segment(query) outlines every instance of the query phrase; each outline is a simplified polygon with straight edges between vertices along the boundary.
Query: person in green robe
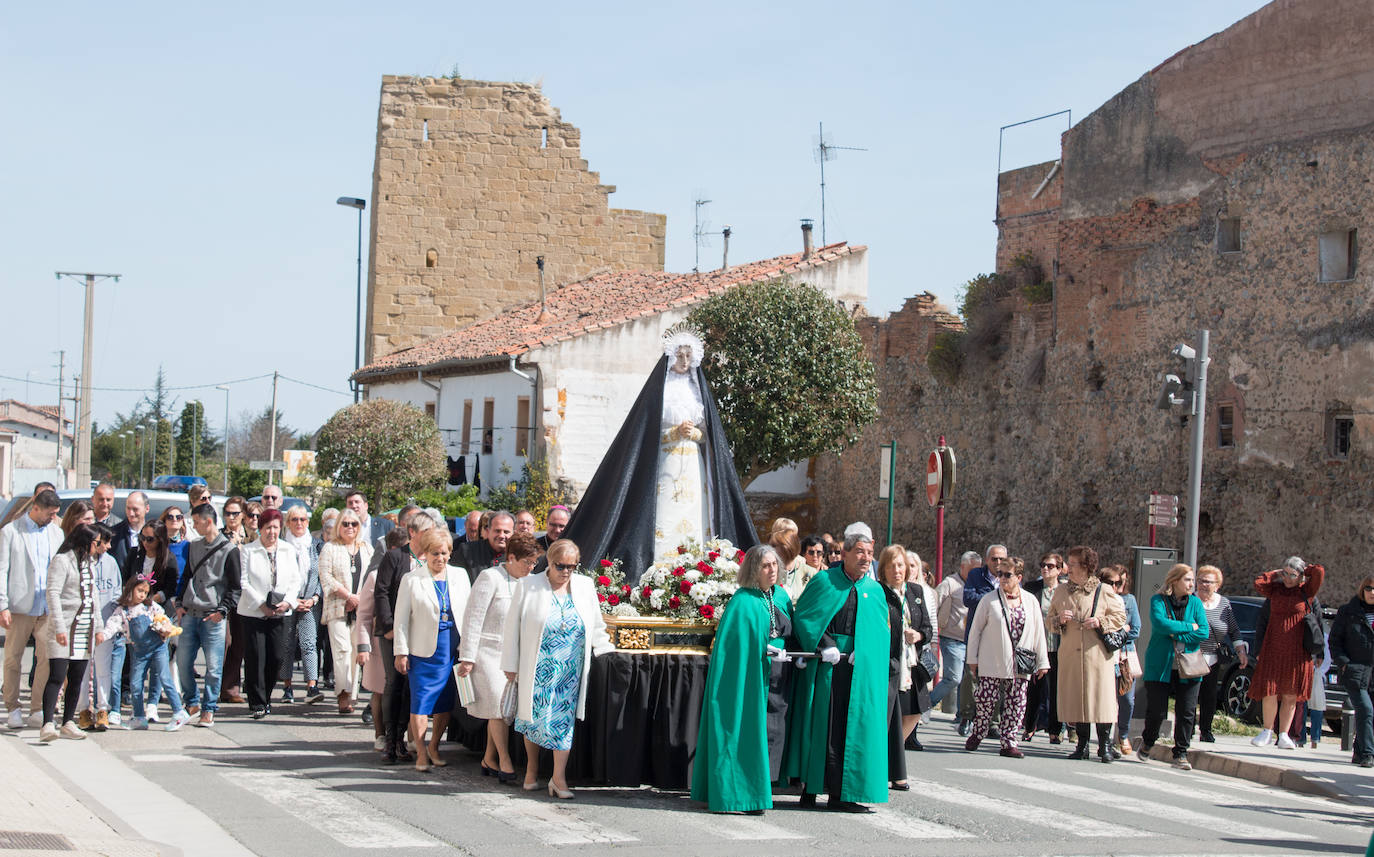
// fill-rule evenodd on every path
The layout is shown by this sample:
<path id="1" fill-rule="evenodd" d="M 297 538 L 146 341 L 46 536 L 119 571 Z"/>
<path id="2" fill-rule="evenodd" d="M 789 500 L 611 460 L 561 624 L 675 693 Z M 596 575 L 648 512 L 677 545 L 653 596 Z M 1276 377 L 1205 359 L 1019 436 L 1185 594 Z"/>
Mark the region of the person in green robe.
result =
<path id="1" fill-rule="evenodd" d="M 693 766 L 691 796 L 714 812 L 742 812 L 759 815 L 772 806 L 771 783 L 775 776 L 770 760 L 770 733 L 777 731 L 776 743 L 781 741 L 782 730 L 770 729 L 770 678 L 773 664 L 786 661 L 784 641 L 790 630 L 790 596 L 776 584 L 781 563 L 776 551 L 765 544 L 751 548 L 743 558 L 737 580 L 739 588 L 724 610 L 714 638 Z"/>
<path id="2" fill-rule="evenodd" d="M 801 651 L 815 651 L 795 679 L 784 773 L 802 783 L 801 806 L 815 808 L 817 793 L 826 792 L 830 811 L 873 812 L 862 804 L 888 801 L 888 749 L 887 742 L 889 669 L 894 642 L 887 599 L 880 584 L 866 576 L 874 557 L 872 536 L 852 530 L 845 538 L 842 564 L 816 574 L 793 607 L 793 638 Z"/>

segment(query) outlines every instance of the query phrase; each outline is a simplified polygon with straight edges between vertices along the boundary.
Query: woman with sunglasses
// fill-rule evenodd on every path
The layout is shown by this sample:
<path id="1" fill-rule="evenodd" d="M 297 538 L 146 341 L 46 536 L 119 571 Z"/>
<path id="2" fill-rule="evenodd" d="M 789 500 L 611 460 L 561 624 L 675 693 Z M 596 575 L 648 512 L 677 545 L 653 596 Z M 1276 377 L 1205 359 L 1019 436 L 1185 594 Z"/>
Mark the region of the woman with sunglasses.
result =
<path id="1" fill-rule="evenodd" d="M 1232 661 L 1238 659 L 1242 670 L 1248 666 L 1248 644 L 1242 637 L 1230 600 L 1219 592 L 1225 578 L 1220 569 L 1212 564 L 1198 567 L 1196 589 L 1208 620 L 1209 637 L 1202 643 L 1201 649 L 1210 667 L 1208 675 L 1204 677 L 1200 691 L 1198 725 L 1200 742 L 1215 743 L 1212 726 L 1218 702 L 1218 687 L 1222 676 Z"/>
<path id="2" fill-rule="evenodd" d="M 362 581 L 371 561 L 374 550 L 362 530 L 361 518 L 354 510 L 345 509 L 338 516 L 334 539 L 322 548 L 318 565 L 320 587 L 324 597 L 322 620 L 328 631 L 339 714 L 345 715 L 353 712 L 358 672 L 356 644 L 351 629 L 356 620 Z"/>
<path id="3" fill-rule="evenodd" d="M 553 750 L 553 772 L 547 786 L 550 796 L 570 800 L 575 794 L 567 788 L 566 771 L 576 720 L 584 719 L 591 657 L 612 650 L 591 577 L 575 573 L 581 556 L 577 545 L 569 539 L 559 539 L 547 549 L 548 571 L 522 578 L 514 591 L 505 626 L 501 666 L 509 682 L 516 682 L 518 701 L 515 728 L 523 735 L 527 759 L 523 788 L 527 791 L 538 790 L 539 747 Z"/>
<path id="4" fill-rule="evenodd" d="M 1292 750 L 1296 746 L 1289 733 L 1298 702 L 1310 699 L 1314 666 L 1303 644 L 1305 618 L 1309 610 L 1309 601 L 1316 597 L 1324 581 L 1325 571 L 1321 565 L 1307 563 L 1298 556 L 1287 558 L 1282 568 L 1264 573 L 1255 580 L 1255 589 L 1267 599 L 1270 612 L 1248 695 L 1262 704 L 1261 732 L 1250 743 L 1264 748 L 1274 740 L 1275 726 L 1278 733 L 1277 745 L 1279 749 Z"/>
<path id="5" fill-rule="evenodd" d="M 186 569 L 186 551 L 189 544 L 187 537 L 188 528 L 186 524 L 185 514 L 179 506 L 173 505 L 166 508 L 159 517 L 158 522 L 163 525 L 167 532 L 170 550 L 176 559 L 179 569 Z"/>
<path id="6" fill-rule="evenodd" d="M 997 587 L 983 597 L 971 613 L 966 665 L 976 681 L 974 695 L 976 714 L 964 749 L 974 752 L 988 732 L 994 715 L 1000 707 L 1003 715 L 1000 755 L 1011 758 L 1024 758 L 1018 746 L 1018 732 L 1014 725 L 1024 723 L 1027 685 L 1031 678 L 1043 678 L 1050 668 L 1042 613 L 1037 603 L 1028 598 L 1020 587 L 1020 576 L 1010 564 L 1003 564 L 996 573 Z M 1036 655 L 1030 672 L 1021 672 L 1016 662 L 1015 649 L 1031 650 Z"/>
<path id="7" fill-rule="evenodd" d="M 1127 634 L 1125 643 L 1117 652 L 1115 669 L 1117 677 L 1118 701 L 1117 739 L 1111 748 L 1113 757 L 1118 759 L 1130 754 L 1129 729 L 1135 707 L 1136 677 L 1131 674 L 1130 655 L 1135 652 L 1135 643 L 1143 626 L 1137 600 L 1130 591 L 1130 573 L 1123 565 L 1115 564 L 1103 568 L 1099 574 L 1100 579 L 1122 599 L 1127 615 Z M 1126 692 L 1121 692 L 1123 672 L 1128 678 Z"/>
<path id="8" fill-rule="evenodd" d="M 1356 585 L 1354 597 L 1339 609 L 1329 634 L 1329 645 L 1332 668 L 1337 669 L 1339 681 L 1347 692 L 1355 715 L 1354 741 L 1352 763 L 1365 768 L 1374 768 L 1374 705 L 1371 701 L 1371 675 L 1374 671 L 1374 575 L 1367 575 Z"/>
<path id="9" fill-rule="evenodd" d="M 264 510 L 261 504 L 255 501 L 249 501 L 244 504 L 244 511 L 242 523 L 245 544 L 257 540 L 261 517 Z"/>
<path id="10" fill-rule="evenodd" d="M 232 611 L 226 619 L 227 629 L 219 703 L 245 703 L 245 698 L 242 694 L 242 666 L 244 658 L 244 631 L 237 611 Z M 247 543 L 248 539 L 243 523 L 247 501 L 241 496 L 232 496 L 224 504 L 224 525 L 222 532 L 233 547 Z"/>
<path id="11" fill-rule="evenodd" d="M 246 501 L 242 496 L 234 496 L 225 501 L 223 512 L 225 525 L 221 531 L 229 541 L 235 545 L 243 544 L 247 540 L 243 525 L 243 518 Z"/>

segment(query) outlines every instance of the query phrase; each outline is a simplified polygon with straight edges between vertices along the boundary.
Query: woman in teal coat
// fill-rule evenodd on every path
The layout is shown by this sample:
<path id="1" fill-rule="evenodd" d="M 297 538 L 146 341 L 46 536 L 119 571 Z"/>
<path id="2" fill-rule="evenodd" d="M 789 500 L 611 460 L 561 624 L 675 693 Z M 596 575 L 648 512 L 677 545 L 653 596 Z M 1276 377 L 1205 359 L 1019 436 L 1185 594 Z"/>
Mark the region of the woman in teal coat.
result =
<path id="1" fill-rule="evenodd" d="M 1199 598 L 1194 593 L 1195 579 L 1194 570 L 1186 564 L 1177 564 L 1171 568 L 1159 593 L 1151 597 L 1150 604 L 1152 630 L 1143 667 L 1147 699 L 1145 722 L 1139 756 L 1147 761 L 1168 710 L 1168 702 L 1171 696 L 1175 699 L 1175 716 L 1173 766 L 1185 770 L 1191 769 L 1187 754 L 1195 723 L 1199 693 L 1203 676 L 1184 678 L 1175 666 L 1175 654 L 1196 652 L 1210 633 L 1205 610 Z"/>
<path id="2" fill-rule="evenodd" d="M 738 589 L 724 610 L 714 638 L 693 766 L 691 798 L 707 804 L 711 812 L 744 812 L 758 816 L 772 806 L 769 734 L 772 730 L 780 742 L 782 729 L 769 730 L 770 677 L 773 661 L 786 660 L 783 641 L 790 632 L 790 596 L 776 584 L 781 564 L 777 552 L 766 544 L 751 548 L 743 559 L 738 576 Z M 773 754 L 780 759 L 780 748 Z"/>

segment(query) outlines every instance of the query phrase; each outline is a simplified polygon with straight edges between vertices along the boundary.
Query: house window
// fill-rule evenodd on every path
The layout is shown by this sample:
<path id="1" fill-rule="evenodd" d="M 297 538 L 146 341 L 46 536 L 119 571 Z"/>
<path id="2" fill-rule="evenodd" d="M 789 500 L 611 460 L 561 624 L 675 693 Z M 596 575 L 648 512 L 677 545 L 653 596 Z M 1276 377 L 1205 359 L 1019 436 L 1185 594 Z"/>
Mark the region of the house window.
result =
<path id="1" fill-rule="evenodd" d="M 471 399 L 465 399 L 463 406 L 462 428 L 461 443 L 461 451 L 464 456 L 470 453 L 470 448 L 473 408 L 473 403 Z"/>
<path id="2" fill-rule="evenodd" d="M 1217 253 L 1237 253 L 1241 251 L 1240 217 L 1219 218 L 1217 224 L 1216 241 Z"/>
<path id="3" fill-rule="evenodd" d="M 1333 411 L 1328 413 L 1327 422 L 1327 435 L 1328 457 L 1332 459 L 1345 460 L 1349 458 L 1352 443 L 1354 424 L 1353 415 L 1346 411 Z"/>
<path id="4" fill-rule="evenodd" d="M 427 142 L 430 138 L 429 133 L 428 119 L 423 120 L 422 126 L 422 130 L 423 140 Z"/>
<path id="5" fill-rule="evenodd" d="M 436 402 L 425 402 L 425 413 L 432 419 L 436 418 Z"/>
<path id="6" fill-rule="evenodd" d="M 1356 256 L 1356 229 L 1320 233 L 1319 241 L 1320 282 L 1336 282 L 1354 279 L 1355 274 Z"/>
<path id="7" fill-rule="evenodd" d="M 530 424 L 530 397 L 517 397 L 516 442 L 515 455 L 520 456 L 528 456 L 531 442 L 532 428 Z"/>
<path id="8" fill-rule="evenodd" d="M 482 454 L 492 454 L 494 447 L 494 400 L 489 398 L 484 400 L 482 446 Z"/>
<path id="9" fill-rule="evenodd" d="M 1218 408 L 1218 431 L 1217 444 L 1219 448 L 1229 448 L 1234 447 L 1234 404 L 1221 404 Z"/>
<path id="10" fill-rule="evenodd" d="M 431 248 L 426 251 L 425 264 L 427 268 L 433 268 L 437 267 L 438 255 L 437 250 Z"/>

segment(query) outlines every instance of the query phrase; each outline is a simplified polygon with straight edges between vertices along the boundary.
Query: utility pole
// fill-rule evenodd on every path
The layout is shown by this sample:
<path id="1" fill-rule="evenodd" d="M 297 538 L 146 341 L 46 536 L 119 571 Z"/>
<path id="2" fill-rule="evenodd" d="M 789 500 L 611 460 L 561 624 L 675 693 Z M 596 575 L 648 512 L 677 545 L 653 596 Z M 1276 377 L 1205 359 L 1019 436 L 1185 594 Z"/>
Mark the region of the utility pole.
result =
<path id="1" fill-rule="evenodd" d="M 229 398 L 230 388 L 226 385 L 216 385 L 215 389 L 225 391 L 225 411 L 224 434 L 223 447 L 224 445 L 223 478 L 223 490 L 226 496 L 229 492 Z"/>
<path id="2" fill-rule="evenodd" d="M 1186 408 L 1190 422 L 1190 451 L 1184 563 L 1196 568 L 1199 517 L 1206 416 L 1206 392 L 1210 330 L 1202 329 L 1196 333 L 1195 348 L 1183 343 L 1176 345 L 1169 354 L 1183 362 L 1184 377 L 1171 373 L 1162 374 L 1162 388 L 1155 406 L 1163 411 L 1181 405 Z"/>
<path id="3" fill-rule="evenodd" d="M 269 460 L 275 461 L 275 453 L 277 405 L 278 372 L 274 370 L 273 377 L 273 389 L 271 409 L 269 446 Z M 275 471 L 269 469 L 267 479 L 267 485 L 273 484 L 273 475 Z"/>
<path id="4" fill-rule="evenodd" d="M 64 396 L 65 364 L 65 350 L 59 350 L 59 390 L 57 412 L 57 445 L 55 457 L 55 468 L 60 479 L 62 467 L 62 451 L 61 447 L 64 439 Z"/>
<path id="5" fill-rule="evenodd" d="M 80 273 L 57 271 L 54 276 L 60 281 L 63 277 L 84 279 L 85 289 L 82 360 L 82 369 L 80 381 L 80 399 L 77 416 L 78 452 L 75 465 L 78 485 L 83 488 L 90 483 L 91 409 L 91 398 L 93 339 L 94 286 L 98 279 L 112 279 L 118 283 L 120 274 Z"/>

